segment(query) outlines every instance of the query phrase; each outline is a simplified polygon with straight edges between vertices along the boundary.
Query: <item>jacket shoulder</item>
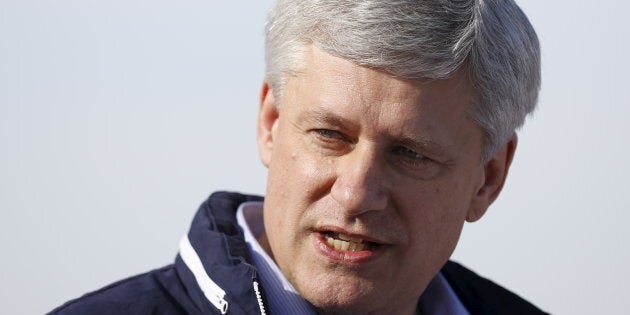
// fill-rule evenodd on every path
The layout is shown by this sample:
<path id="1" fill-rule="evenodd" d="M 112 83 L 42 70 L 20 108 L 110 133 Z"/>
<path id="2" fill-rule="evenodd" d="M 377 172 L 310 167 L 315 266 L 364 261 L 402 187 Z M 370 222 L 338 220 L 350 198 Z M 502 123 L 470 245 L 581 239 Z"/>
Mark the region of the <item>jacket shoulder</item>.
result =
<path id="1" fill-rule="evenodd" d="M 448 261 L 441 271 L 459 298 L 471 314 L 522 314 L 526 315 L 531 314 L 547 314 L 529 302 L 515 294 L 491 281 L 478 275 L 474 272 L 459 264 L 452 261 Z"/>
<path id="2" fill-rule="evenodd" d="M 164 284 L 160 280 L 164 273 L 173 273 L 173 266 L 171 265 L 135 276 L 114 283 L 93 292 L 88 293 L 76 299 L 69 301 L 48 313 L 54 315 L 91 314 L 95 315 L 106 314 L 187 314 L 179 305 L 177 305 L 169 294 L 164 288 Z"/>

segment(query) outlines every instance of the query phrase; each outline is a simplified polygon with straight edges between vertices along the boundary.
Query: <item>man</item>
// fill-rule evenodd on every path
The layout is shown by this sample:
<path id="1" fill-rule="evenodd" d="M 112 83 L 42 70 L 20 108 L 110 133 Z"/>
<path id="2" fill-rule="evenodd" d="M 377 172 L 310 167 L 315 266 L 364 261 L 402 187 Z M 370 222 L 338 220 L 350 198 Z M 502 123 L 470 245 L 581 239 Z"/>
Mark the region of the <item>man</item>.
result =
<path id="1" fill-rule="evenodd" d="M 270 13 L 266 29 L 267 74 L 261 90 L 258 139 L 261 161 L 269 169 L 266 198 L 218 192 L 202 205 L 181 245 L 175 264 L 122 281 L 61 306 L 52 314 L 501 314 L 540 314 L 536 307 L 448 259 L 455 248 L 464 222 L 479 220 L 501 191 L 518 141 L 515 132 L 535 106 L 540 82 L 539 48 L 536 36 L 524 13 L 511 1 L 401 1 L 281 0 Z"/>

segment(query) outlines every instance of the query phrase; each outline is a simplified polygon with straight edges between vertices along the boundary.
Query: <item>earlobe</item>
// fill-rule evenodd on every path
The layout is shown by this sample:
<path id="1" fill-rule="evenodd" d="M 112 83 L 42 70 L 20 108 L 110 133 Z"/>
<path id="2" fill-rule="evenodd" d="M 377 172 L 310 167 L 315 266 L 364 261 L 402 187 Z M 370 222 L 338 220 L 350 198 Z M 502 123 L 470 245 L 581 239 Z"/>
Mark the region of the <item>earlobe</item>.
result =
<path id="1" fill-rule="evenodd" d="M 274 131 L 278 121 L 279 115 L 272 90 L 265 79 L 262 87 L 260 97 L 260 106 L 257 127 L 257 136 L 259 152 L 260 157 L 263 164 L 268 168 L 271 158 L 273 149 Z"/>
<path id="2" fill-rule="evenodd" d="M 502 189 L 505 183 L 509 169 L 513 159 L 518 140 L 516 133 L 514 133 L 511 139 L 484 165 L 483 176 L 483 182 L 473 199 L 466 217 L 466 221 L 473 222 L 479 220 L 485 213 L 490 205 L 495 201 Z"/>

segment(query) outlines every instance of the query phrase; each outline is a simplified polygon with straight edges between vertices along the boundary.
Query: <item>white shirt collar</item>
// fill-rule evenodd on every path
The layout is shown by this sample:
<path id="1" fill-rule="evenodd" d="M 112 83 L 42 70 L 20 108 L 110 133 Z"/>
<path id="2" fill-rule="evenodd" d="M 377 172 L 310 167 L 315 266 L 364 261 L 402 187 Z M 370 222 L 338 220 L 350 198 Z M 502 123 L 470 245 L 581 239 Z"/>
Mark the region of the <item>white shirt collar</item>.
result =
<path id="1" fill-rule="evenodd" d="M 316 315 L 316 313 L 308 302 L 301 298 L 295 289 L 289 282 L 276 264 L 260 245 L 256 238 L 264 232 L 263 215 L 263 202 L 247 202 L 242 204 L 237 211 L 237 217 L 238 223 L 243 230 L 247 248 L 253 264 L 258 270 L 258 275 L 266 294 L 268 304 L 269 314 L 293 315 L 296 314 L 309 314 Z"/>

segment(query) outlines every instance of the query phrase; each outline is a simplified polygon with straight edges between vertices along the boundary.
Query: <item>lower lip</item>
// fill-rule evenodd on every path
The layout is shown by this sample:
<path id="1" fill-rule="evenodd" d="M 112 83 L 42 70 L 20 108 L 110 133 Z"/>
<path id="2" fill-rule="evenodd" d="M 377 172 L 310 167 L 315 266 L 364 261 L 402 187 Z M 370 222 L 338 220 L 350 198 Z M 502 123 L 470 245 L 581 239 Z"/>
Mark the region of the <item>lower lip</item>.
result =
<path id="1" fill-rule="evenodd" d="M 319 253 L 331 260 L 349 264 L 363 264 L 374 260 L 383 254 L 385 245 L 380 245 L 374 250 L 366 250 L 354 252 L 352 251 L 341 251 L 334 248 L 329 245 L 321 233 L 314 233 L 314 244 Z"/>

